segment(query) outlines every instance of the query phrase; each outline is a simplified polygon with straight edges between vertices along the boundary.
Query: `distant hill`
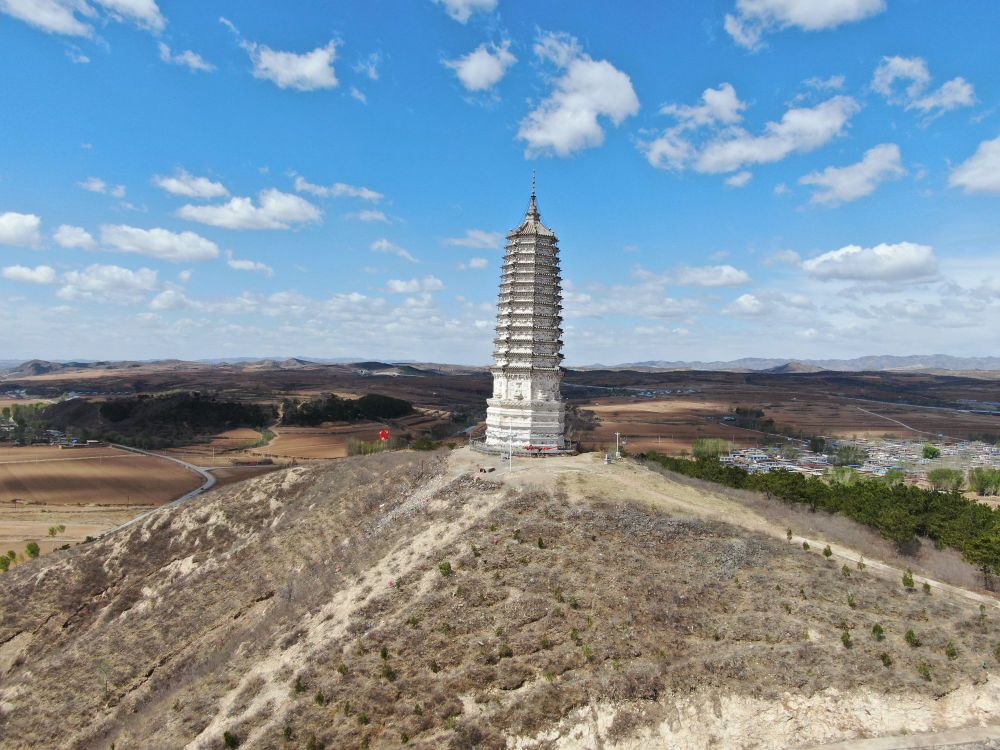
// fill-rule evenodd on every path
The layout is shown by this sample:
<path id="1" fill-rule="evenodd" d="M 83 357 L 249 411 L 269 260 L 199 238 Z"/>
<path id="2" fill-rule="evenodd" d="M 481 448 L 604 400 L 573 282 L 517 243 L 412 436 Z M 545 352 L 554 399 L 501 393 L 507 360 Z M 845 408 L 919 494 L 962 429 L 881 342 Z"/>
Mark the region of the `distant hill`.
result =
<path id="1" fill-rule="evenodd" d="M 819 367 L 801 362 L 793 361 L 785 364 L 763 370 L 763 372 L 778 374 L 810 373 L 823 372 L 824 368 Z"/>
<path id="2" fill-rule="evenodd" d="M 574 369 L 651 369 L 723 371 L 813 372 L 823 370 L 846 372 L 875 371 L 914 371 L 921 372 L 944 371 L 1000 371 L 1000 357 L 991 356 L 977 357 L 957 357 L 949 355 L 935 354 L 902 356 L 888 355 L 873 355 L 849 359 L 806 359 L 794 360 L 778 358 L 744 358 L 726 361 L 674 361 L 654 360 L 624 363 L 611 366 L 597 364 Z M 803 370 L 810 366 L 815 370 Z"/>

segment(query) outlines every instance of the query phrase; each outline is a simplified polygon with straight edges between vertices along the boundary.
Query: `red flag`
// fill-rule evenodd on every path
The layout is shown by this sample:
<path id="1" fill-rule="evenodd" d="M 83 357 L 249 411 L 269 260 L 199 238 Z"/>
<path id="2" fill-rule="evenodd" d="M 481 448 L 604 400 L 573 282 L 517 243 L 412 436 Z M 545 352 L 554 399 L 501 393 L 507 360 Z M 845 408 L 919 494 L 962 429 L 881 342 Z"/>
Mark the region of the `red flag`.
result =
<path id="1" fill-rule="evenodd" d="M 390 440 L 390 430 L 384 429 L 379 432 L 379 439 L 384 442 Z"/>

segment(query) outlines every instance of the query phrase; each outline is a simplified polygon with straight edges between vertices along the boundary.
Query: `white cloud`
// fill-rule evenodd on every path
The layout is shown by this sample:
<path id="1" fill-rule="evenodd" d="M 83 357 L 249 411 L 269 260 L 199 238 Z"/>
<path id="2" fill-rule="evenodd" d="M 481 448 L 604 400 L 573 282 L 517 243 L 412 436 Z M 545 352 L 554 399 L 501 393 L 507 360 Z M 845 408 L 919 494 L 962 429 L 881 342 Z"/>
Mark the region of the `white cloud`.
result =
<path id="1" fill-rule="evenodd" d="M 382 237 L 370 244 L 370 249 L 375 252 L 393 254 L 410 262 L 416 263 L 419 262 L 410 252 Z"/>
<path id="2" fill-rule="evenodd" d="M 477 92 L 492 88 L 503 78 L 509 68 L 517 62 L 517 58 L 509 51 L 510 41 L 505 39 L 501 44 L 483 43 L 465 56 L 444 62 L 445 66 L 453 70 L 461 83 L 468 91 Z"/>
<path id="3" fill-rule="evenodd" d="M 902 242 L 897 244 L 880 244 L 871 248 L 850 245 L 821 255 L 803 262 L 803 268 L 809 275 L 822 280 L 844 280 L 864 282 L 913 282 L 934 279 L 938 272 L 937 263 L 932 247 L 908 242 Z"/>
<path id="4" fill-rule="evenodd" d="M 199 71 L 208 72 L 214 70 L 215 66 L 207 62 L 198 54 L 190 50 L 186 50 L 178 53 L 173 53 L 167 44 L 160 42 L 158 45 L 159 55 L 161 60 L 169 64 L 178 65 L 186 67 L 192 71 Z"/>
<path id="5" fill-rule="evenodd" d="M 3 277 L 15 281 L 37 284 L 51 284 L 56 282 L 56 272 L 52 267 L 44 265 L 40 265 L 34 268 L 17 265 L 4 268 L 2 272 Z"/>
<path id="6" fill-rule="evenodd" d="M 96 242 L 89 232 L 80 227 L 68 225 L 61 225 L 56 231 L 53 236 L 56 243 L 65 248 L 76 248 L 88 250 L 94 250 L 97 246 Z"/>
<path id="7" fill-rule="evenodd" d="M 709 287 L 721 287 L 736 286 L 749 283 L 752 278 L 744 271 L 728 265 L 693 267 L 682 267 L 675 276 L 675 283 L 682 285 Z"/>
<path id="8" fill-rule="evenodd" d="M 197 177 L 180 168 L 171 176 L 154 176 L 153 181 L 157 186 L 172 194 L 195 198 L 203 198 L 207 199 L 228 196 L 229 192 L 222 183 L 213 181 L 205 177 Z"/>
<path id="9" fill-rule="evenodd" d="M 192 270 L 183 270 L 178 273 L 179 280 L 186 283 L 192 278 L 193 274 Z"/>
<path id="10" fill-rule="evenodd" d="M 953 187 L 961 187 L 967 193 L 1000 193 L 1000 137 L 980 143 L 975 153 L 968 159 L 953 170 L 949 177 L 949 184 Z"/>
<path id="11" fill-rule="evenodd" d="M 490 232 L 476 228 L 467 230 L 464 236 L 455 238 L 448 238 L 444 240 L 444 244 L 451 246 L 455 246 L 479 249 L 498 249 L 502 247 L 504 236 L 501 232 Z"/>
<path id="12" fill-rule="evenodd" d="M 272 81 L 280 88 L 301 91 L 311 91 L 336 87 L 339 83 L 333 66 L 336 57 L 336 40 L 330 40 L 326 45 L 301 54 L 293 52 L 275 50 L 265 45 L 258 44 L 244 39 L 235 25 L 223 17 L 219 20 L 237 36 L 240 46 L 248 53 L 254 66 L 253 73 L 255 78 Z"/>
<path id="13" fill-rule="evenodd" d="M 377 192 L 366 187 L 360 187 L 338 182 L 330 186 L 324 186 L 311 183 L 297 174 L 294 183 L 296 191 L 309 193 L 321 197 L 354 197 L 373 202 L 378 202 L 384 198 L 384 194 Z"/>
<path id="14" fill-rule="evenodd" d="M 120 21 L 126 20 L 134 23 L 140 27 L 150 31 L 159 32 L 165 28 L 166 20 L 162 15 L 155 0 L 92 0 L 104 8 L 113 19 Z"/>
<path id="15" fill-rule="evenodd" d="M 809 202 L 836 205 L 857 200 L 873 193 L 882 182 L 900 177 L 906 174 L 906 170 L 902 167 L 900 149 L 896 144 L 881 144 L 866 151 L 861 161 L 844 167 L 828 167 L 823 170 L 810 173 L 800 178 L 798 183 L 817 187 Z"/>
<path id="16" fill-rule="evenodd" d="M 449 16 L 464 25 L 475 12 L 492 12 L 496 7 L 499 0 L 434 0 L 435 3 L 444 5 Z"/>
<path id="17" fill-rule="evenodd" d="M 117 198 L 123 198 L 126 193 L 126 189 L 124 185 L 113 186 L 96 177 L 89 177 L 88 179 L 78 184 L 78 186 L 90 192 L 101 194 L 107 194 Z"/>
<path id="18" fill-rule="evenodd" d="M 488 260 L 486 258 L 478 257 L 473 257 L 469 259 L 467 264 L 468 268 L 473 269 L 480 269 L 487 268 L 489 264 Z"/>
<path id="19" fill-rule="evenodd" d="M 677 125 L 666 130 L 653 140 L 640 142 L 639 147 L 651 165 L 660 169 L 682 170 L 690 167 L 700 173 L 717 173 L 734 172 L 748 166 L 779 161 L 794 153 L 804 153 L 817 149 L 843 133 L 852 117 L 861 109 L 852 97 L 836 96 L 813 107 L 794 107 L 787 109 L 779 122 L 767 122 L 761 135 L 754 135 L 739 125 L 745 105 L 740 101 L 731 85 L 724 83 L 717 89 L 706 89 L 699 105 L 666 105 L 659 110 L 678 119 Z M 750 178 L 739 177 L 733 185 L 738 187 Z M 698 138 L 704 130 L 709 135 Z"/>
<path id="20" fill-rule="evenodd" d="M 183 291 L 176 289 L 168 289 L 161 292 L 152 299 L 149 304 L 150 309 L 156 311 L 165 311 L 183 309 L 194 306 L 189 298 L 185 295 Z"/>
<path id="21" fill-rule="evenodd" d="M 707 88 L 703 91 L 700 104 L 690 105 L 667 104 L 660 107 L 660 113 L 675 117 L 683 129 L 719 124 L 731 125 L 740 121 L 747 104 L 739 99 L 733 86 L 728 83 L 722 83 L 718 89 Z"/>
<path id="22" fill-rule="evenodd" d="M 384 222 L 388 224 L 389 220 L 384 212 L 376 210 L 363 210 L 354 214 L 350 214 L 350 216 L 364 222 Z"/>
<path id="23" fill-rule="evenodd" d="M 40 231 L 41 219 L 37 215 L 12 212 L 0 213 L 0 244 L 24 247 L 36 247 L 40 246 L 42 239 Z"/>
<path id="24" fill-rule="evenodd" d="M 227 252 L 227 264 L 231 269 L 246 271 L 259 272 L 263 273 L 269 277 L 273 275 L 273 268 L 261 262 L 243 259 L 238 259 L 233 256 L 232 252 Z"/>
<path id="25" fill-rule="evenodd" d="M 132 304 L 144 300 L 148 293 L 155 290 L 159 285 L 156 271 L 146 268 L 136 271 L 113 265 L 94 264 L 81 271 L 70 271 L 63 275 L 62 286 L 56 295 L 65 300 L 79 300 L 97 302 L 110 302 L 118 304 Z"/>
<path id="26" fill-rule="evenodd" d="M 842 24 L 861 20 L 884 11 L 886 7 L 886 0 L 736 0 L 736 14 L 726 14 L 724 28 L 738 44 L 749 49 L 758 49 L 762 44 L 762 37 L 766 33 L 793 27 L 808 31 L 815 31 L 837 27 Z"/>
<path id="27" fill-rule="evenodd" d="M 91 61 L 89 57 L 75 49 L 67 49 L 66 52 L 67 57 L 75 64 L 89 64 Z"/>
<path id="28" fill-rule="evenodd" d="M 353 85 L 350 89 L 350 93 L 351 97 L 364 104 L 367 104 L 367 98 L 365 94 L 355 87 Z"/>
<path id="29" fill-rule="evenodd" d="M 739 128 L 730 136 L 724 136 L 708 144 L 697 157 L 695 168 L 698 172 L 713 173 L 734 171 L 744 166 L 779 161 L 794 153 L 804 153 L 817 149 L 842 133 L 853 115 L 861 109 L 852 97 L 837 96 L 814 107 L 788 109 L 779 122 L 768 122 L 762 135 L 753 135 Z"/>
<path id="30" fill-rule="evenodd" d="M 93 35 L 94 28 L 83 19 L 96 20 L 100 14 L 89 2 L 94 2 L 103 9 L 110 18 L 117 21 L 129 21 L 144 29 L 155 32 L 163 31 L 166 22 L 154 0 L 78 0 L 0 0 L 0 12 L 21 20 L 46 32 L 72 36 L 89 37 Z"/>
<path id="31" fill-rule="evenodd" d="M 742 295 L 735 300 L 723 309 L 723 313 L 743 317 L 755 317 L 766 313 L 768 310 L 764 303 L 756 295 L 747 293 Z"/>
<path id="32" fill-rule="evenodd" d="M 577 151 L 602 145 L 605 133 L 598 118 L 606 117 L 616 126 L 639 111 L 639 101 L 629 77 L 606 60 L 597 61 L 582 52 L 576 39 L 566 34 L 543 33 L 534 46 L 535 55 L 552 63 L 563 72 L 553 83 L 553 92 L 520 122 L 518 138 L 527 142 L 526 156 L 554 153 L 562 158 Z"/>
<path id="33" fill-rule="evenodd" d="M 187 231 L 176 233 L 162 228 L 144 229 L 123 225 L 102 225 L 101 230 L 101 238 L 103 243 L 118 251 L 143 255 L 173 262 L 200 261 L 210 260 L 219 256 L 219 250 L 215 243 L 195 233 Z"/>
<path id="34" fill-rule="evenodd" d="M 362 74 L 366 76 L 371 80 L 376 81 L 380 79 L 379 68 L 381 62 L 381 53 L 377 51 L 371 54 L 366 58 L 361 60 L 353 67 L 354 71 Z"/>
<path id="35" fill-rule="evenodd" d="M 747 171 L 742 171 L 728 177 L 724 180 L 725 184 L 732 187 L 738 188 L 746 186 L 751 181 L 753 176 L 751 172 Z"/>
<path id="36" fill-rule="evenodd" d="M 387 282 L 387 291 L 391 293 L 403 293 L 407 294 L 420 293 L 424 293 L 443 290 L 445 286 L 439 278 L 429 275 L 421 279 L 401 280 L 392 279 Z"/>
<path id="37" fill-rule="evenodd" d="M 811 88 L 819 90 L 842 90 L 846 80 L 844 75 L 835 75 L 827 78 L 814 77 L 807 79 L 804 83 Z"/>
<path id="38" fill-rule="evenodd" d="M 273 189 L 266 189 L 259 194 L 257 206 L 250 197 L 235 197 L 226 203 L 215 205 L 183 205 L 177 212 L 178 217 L 214 226 L 235 229 L 286 229 L 293 224 L 313 223 L 320 221 L 322 213 L 315 205 L 298 196 Z"/>
<path id="39" fill-rule="evenodd" d="M 897 56 L 885 56 L 881 61 L 875 72 L 872 83 L 873 90 L 881 94 L 891 103 L 903 106 L 908 110 L 916 109 L 933 118 L 953 109 L 976 104 L 975 88 L 962 77 L 953 78 L 934 90 L 928 90 L 932 79 L 926 61 L 920 57 L 908 58 Z M 909 82 L 905 89 L 897 90 L 896 82 Z"/>

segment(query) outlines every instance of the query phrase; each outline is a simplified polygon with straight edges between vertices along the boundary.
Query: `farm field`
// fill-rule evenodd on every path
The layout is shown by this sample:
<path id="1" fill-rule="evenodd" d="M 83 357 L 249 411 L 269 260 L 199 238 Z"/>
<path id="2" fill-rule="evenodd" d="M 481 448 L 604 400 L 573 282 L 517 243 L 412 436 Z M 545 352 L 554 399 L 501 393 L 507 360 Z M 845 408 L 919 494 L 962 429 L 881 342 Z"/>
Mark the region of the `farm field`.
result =
<path id="1" fill-rule="evenodd" d="M 261 434 L 256 430 L 248 428 L 239 428 L 213 436 L 202 443 L 175 448 L 165 449 L 157 452 L 203 467 L 218 466 L 228 466 L 241 460 L 246 460 L 253 457 L 247 455 L 246 450 L 261 440 Z"/>
<path id="2" fill-rule="evenodd" d="M 324 459 L 341 458 L 347 456 L 348 441 L 352 439 L 367 441 L 377 440 L 380 430 L 387 428 L 384 424 L 367 422 L 358 424 L 337 424 L 331 423 L 314 427 L 283 426 L 276 429 L 277 436 L 267 445 L 250 451 L 252 455 L 282 459 Z"/>
<path id="3" fill-rule="evenodd" d="M 33 446 L 21 448 L 0 447 L 0 549 L 22 551 L 27 541 L 36 541 L 44 553 L 64 544 L 78 542 L 128 520 L 146 510 L 174 499 L 199 486 L 203 482 L 199 476 L 174 463 L 113 448 L 84 448 L 63 450 L 50 446 Z M 48 535 L 48 528 L 61 525 L 67 528 L 53 537 Z"/>
<path id="4" fill-rule="evenodd" d="M 753 386 L 738 387 L 703 387 L 699 393 L 679 395 L 673 398 L 644 398 L 600 397 L 579 405 L 599 418 L 599 426 L 584 439 L 596 447 L 614 447 L 615 431 L 629 436 L 629 450 L 634 452 L 656 450 L 675 453 L 690 449 L 695 438 L 724 438 L 739 447 L 754 447 L 763 438 L 762 434 L 721 421 L 738 406 L 750 406 L 762 409 L 781 428 L 790 428 L 804 434 L 851 438 L 899 437 L 914 440 L 942 436 L 958 439 L 984 433 L 1000 433 L 1000 417 L 940 408 L 876 403 L 822 394 L 789 390 L 784 392 Z"/>

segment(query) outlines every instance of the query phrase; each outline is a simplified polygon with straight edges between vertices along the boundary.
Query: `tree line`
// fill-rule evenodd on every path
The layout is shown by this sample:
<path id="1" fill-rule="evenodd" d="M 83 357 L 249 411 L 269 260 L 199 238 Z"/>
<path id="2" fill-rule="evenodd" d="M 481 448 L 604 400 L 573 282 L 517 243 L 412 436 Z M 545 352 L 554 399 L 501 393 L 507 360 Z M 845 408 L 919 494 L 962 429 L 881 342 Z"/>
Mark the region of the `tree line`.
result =
<path id="1" fill-rule="evenodd" d="M 379 394 L 368 394 L 356 399 L 345 399 L 333 394 L 321 398 L 303 402 L 287 399 L 282 404 L 282 423 L 288 425 L 313 426 L 328 422 L 380 421 L 399 418 L 411 414 L 414 410 L 412 404 L 407 401 Z"/>
<path id="2" fill-rule="evenodd" d="M 674 472 L 734 488 L 767 493 L 788 503 L 808 506 L 811 510 L 842 514 L 877 531 L 904 551 L 915 549 L 924 537 L 938 546 L 956 549 L 983 573 L 987 586 L 992 587 L 993 576 L 1000 575 L 1000 511 L 966 498 L 956 489 L 944 491 L 873 479 L 862 479 L 849 483 L 828 483 L 820 478 L 783 470 L 752 474 L 738 467 L 721 464 L 716 458 L 709 457 L 692 460 L 651 453 L 642 457 Z"/>

